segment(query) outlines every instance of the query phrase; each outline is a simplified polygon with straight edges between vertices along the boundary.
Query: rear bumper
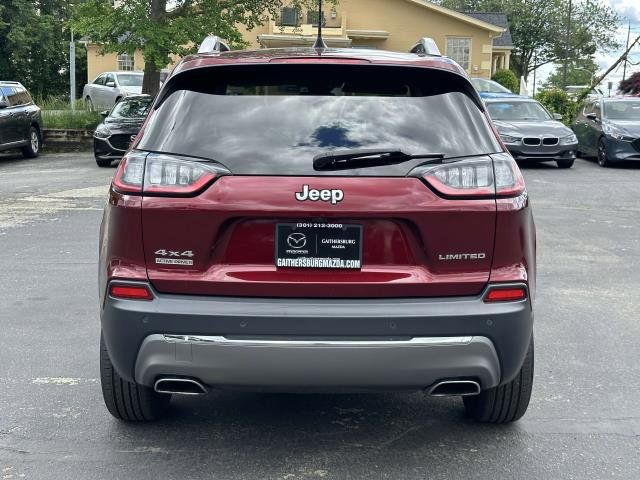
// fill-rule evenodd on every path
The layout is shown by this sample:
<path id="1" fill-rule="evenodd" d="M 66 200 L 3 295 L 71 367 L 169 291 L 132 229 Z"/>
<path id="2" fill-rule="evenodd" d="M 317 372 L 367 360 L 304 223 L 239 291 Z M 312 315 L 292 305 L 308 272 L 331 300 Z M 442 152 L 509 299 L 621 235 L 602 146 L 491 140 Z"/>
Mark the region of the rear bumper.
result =
<path id="1" fill-rule="evenodd" d="M 477 379 L 484 389 L 510 381 L 520 369 L 531 337 L 533 317 L 530 301 L 485 304 L 481 296 L 467 297 L 387 299 L 297 299 L 210 297 L 160 294 L 154 291 L 154 299 L 150 301 L 125 300 L 106 297 L 101 314 L 103 335 L 112 361 L 118 373 L 126 379 L 151 386 L 159 376 L 180 376 L 195 377 L 210 386 L 309 388 L 425 388 L 439 380 L 454 378 Z"/>
<path id="2" fill-rule="evenodd" d="M 210 386 L 253 387 L 276 389 L 374 389 L 387 388 L 406 389 L 423 389 L 443 379 L 467 378 L 477 380 L 483 388 L 496 386 L 500 380 L 500 366 L 493 343 L 485 337 L 416 337 L 405 340 L 325 340 L 260 339 L 254 338 L 232 339 L 219 336 L 175 336 L 156 334 L 146 337 L 139 351 L 135 371 L 135 382 L 149 386 L 163 376 L 193 377 Z"/>

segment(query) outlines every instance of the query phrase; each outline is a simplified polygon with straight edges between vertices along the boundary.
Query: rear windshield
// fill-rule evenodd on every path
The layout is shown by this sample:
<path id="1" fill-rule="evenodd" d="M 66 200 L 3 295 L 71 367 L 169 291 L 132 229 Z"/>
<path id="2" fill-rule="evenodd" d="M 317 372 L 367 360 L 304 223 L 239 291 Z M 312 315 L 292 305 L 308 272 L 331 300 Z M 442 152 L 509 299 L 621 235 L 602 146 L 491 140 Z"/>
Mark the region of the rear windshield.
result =
<path id="1" fill-rule="evenodd" d="M 355 169 L 345 172 L 316 172 L 313 167 L 313 158 L 320 154 L 358 149 L 401 150 L 410 154 L 440 153 L 447 157 L 471 156 L 501 151 L 467 80 L 446 72 L 406 67 L 274 65 L 253 67 L 219 67 L 192 71 L 172 79 L 151 116 L 138 149 L 197 157 L 218 161 L 234 174 L 255 175 L 368 175 L 403 176 L 425 159 L 398 164 Z"/>

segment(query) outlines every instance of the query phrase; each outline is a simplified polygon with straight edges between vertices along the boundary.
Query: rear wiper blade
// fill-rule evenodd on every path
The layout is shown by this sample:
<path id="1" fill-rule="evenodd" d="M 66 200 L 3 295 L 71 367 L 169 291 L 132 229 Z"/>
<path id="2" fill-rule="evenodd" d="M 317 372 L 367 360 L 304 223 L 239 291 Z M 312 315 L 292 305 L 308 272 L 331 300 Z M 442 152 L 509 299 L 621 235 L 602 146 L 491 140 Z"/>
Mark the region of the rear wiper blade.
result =
<path id="1" fill-rule="evenodd" d="M 314 156 L 313 165 L 315 171 L 334 171 L 399 164 L 414 159 L 428 159 L 434 161 L 429 163 L 434 163 L 441 162 L 446 156 L 441 153 L 409 154 L 400 150 L 387 150 L 358 149 L 354 150 L 335 151 Z"/>

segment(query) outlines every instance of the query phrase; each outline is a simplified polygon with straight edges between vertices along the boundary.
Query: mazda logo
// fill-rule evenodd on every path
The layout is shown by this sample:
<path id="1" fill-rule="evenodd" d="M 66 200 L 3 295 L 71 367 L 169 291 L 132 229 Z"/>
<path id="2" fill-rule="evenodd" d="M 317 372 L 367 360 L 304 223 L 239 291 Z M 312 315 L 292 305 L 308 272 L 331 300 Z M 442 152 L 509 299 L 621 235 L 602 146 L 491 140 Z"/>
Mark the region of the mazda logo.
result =
<path id="1" fill-rule="evenodd" d="M 302 233 L 291 233 L 287 238 L 287 243 L 291 248 L 296 249 L 301 249 L 305 247 L 307 242 L 306 236 Z"/>

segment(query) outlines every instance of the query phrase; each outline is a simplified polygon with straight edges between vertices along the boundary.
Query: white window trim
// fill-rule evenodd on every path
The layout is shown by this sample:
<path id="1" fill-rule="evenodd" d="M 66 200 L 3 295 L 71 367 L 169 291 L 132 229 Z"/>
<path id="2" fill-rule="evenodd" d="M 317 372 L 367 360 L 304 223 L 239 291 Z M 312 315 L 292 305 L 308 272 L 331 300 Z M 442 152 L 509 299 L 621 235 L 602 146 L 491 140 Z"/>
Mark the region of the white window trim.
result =
<path id="1" fill-rule="evenodd" d="M 135 61 L 134 56 L 125 53 L 118 54 L 116 59 L 117 61 L 117 71 L 134 71 L 135 67 Z"/>
<path id="2" fill-rule="evenodd" d="M 460 36 L 445 36 L 445 56 L 452 58 L 455 61 L 460 64 L 463 69 L 469 73 L 471 70 L 472 62 L 473 42 L 472 37 Z M 449 40 L 468 40 L 469 46 L 468 63 L 466 67 L 458 62 L 457 59 L 451 56 L 448 48 L 449 46 Z"/>

